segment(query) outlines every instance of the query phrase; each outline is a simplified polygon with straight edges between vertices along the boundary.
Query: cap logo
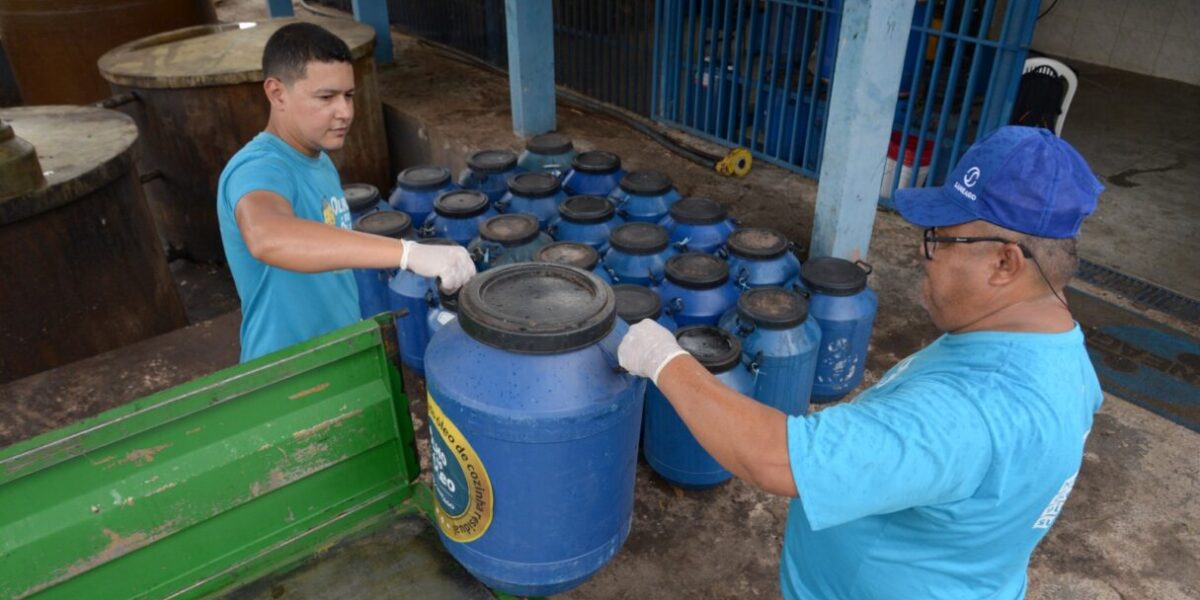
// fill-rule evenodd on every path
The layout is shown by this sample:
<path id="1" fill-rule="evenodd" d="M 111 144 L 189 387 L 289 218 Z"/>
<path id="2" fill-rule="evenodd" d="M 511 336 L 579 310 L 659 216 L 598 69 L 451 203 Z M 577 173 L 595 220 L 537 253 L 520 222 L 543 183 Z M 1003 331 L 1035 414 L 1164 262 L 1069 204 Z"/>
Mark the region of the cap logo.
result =
<path id="1" fill-rule="evenodd" d="M 966 173 L 963 178 L 963 183 L 968 187 L 973 187 L 977 182 L 981 174 L 979 167 L 971 167 Z"/>

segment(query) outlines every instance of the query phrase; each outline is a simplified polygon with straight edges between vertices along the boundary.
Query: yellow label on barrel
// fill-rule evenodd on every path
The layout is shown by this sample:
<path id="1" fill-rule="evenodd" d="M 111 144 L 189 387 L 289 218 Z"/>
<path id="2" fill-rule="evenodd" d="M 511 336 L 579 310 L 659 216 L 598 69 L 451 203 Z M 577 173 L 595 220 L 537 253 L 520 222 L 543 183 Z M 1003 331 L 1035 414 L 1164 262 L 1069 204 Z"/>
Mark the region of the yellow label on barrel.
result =
<path id="1" fill-rule="evenodd" d="M 427 394 L 431 439 L 431 457 L 435 495 L 437 500 L 435 508 L 437 522 L 444 535 L 457 542 L 470 542 L 478 539 L 487 531 L 493 519 L 494 510 L 492 485 L 481 460 L 459 429 L 443 414 L 431 394 Z"/>

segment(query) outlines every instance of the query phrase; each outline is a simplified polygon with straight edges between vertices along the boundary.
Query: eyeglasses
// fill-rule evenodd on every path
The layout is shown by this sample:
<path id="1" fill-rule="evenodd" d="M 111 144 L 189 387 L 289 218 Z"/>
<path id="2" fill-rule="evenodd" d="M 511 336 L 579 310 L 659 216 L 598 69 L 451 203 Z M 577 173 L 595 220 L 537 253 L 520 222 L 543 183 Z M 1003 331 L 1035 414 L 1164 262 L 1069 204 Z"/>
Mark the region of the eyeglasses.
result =
<path id="1" fill-rule="evenodd" d="M 923 245 L 926 260 L 932 260 L 934 251 L 939 243 L 966 243 L 993 242 L 1007 244 L 1016 244 L 1025 258 L 1036 260 L 1030 250 L 1020 242 L 1004 238 L 987 236 L 975 237 L 949 236 L 937 236 L 935 227 L 928 227 L 923 232 Z"/>

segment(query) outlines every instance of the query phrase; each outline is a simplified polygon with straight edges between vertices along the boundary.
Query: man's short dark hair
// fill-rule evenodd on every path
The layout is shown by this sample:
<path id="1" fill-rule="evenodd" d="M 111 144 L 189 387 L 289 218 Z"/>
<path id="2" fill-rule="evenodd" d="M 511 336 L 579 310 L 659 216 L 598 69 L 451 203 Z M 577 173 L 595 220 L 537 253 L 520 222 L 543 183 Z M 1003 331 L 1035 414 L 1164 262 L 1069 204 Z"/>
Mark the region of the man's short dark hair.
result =
<path id="1" fill-rule="evenodd" d="M 305 68 L 308 62 L 352 62 L 352 56 L 349 48 L 343 40 L 326 29 L 316 24 L 306 22 L 290 23 L 280 28 L 269 38 L 263 52 L 262 67 L 265 78 L 273 77 L 288 85 L 305 77 Z"/>

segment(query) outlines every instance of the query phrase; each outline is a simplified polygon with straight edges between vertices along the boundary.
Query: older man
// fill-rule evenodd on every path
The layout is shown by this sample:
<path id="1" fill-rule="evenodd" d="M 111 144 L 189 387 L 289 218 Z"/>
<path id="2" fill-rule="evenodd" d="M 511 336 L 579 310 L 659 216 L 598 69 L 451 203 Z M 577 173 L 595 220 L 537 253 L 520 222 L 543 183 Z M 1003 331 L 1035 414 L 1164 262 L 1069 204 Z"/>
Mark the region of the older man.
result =
<path id="1" fill-rule="evenodd" d="M 1032 551 L 1054 521 L 1074 484 L 1086 436 L 1103 397 L 1080 331 L 1064 299 L 1064 289 L 1076 267 L 1075 240 L 1083 219 L 1093 211 L 1101 187 L 1078 152 L 1046 130 L 1005 126 L 973 145 L 941 188 L 902 190 L 895 197 L 900 214 L 925 231 L 917 249 L 924 261 L 923 303 L 933 322 L 945 335 L 889 370 L 878 383 L 851 401 L 805 417 L 790 417 L 724 387 L 677 344 L 671 333 L 648 320 L 633 327 L 619 348 L 620 363 L 631 372 L 652 378 L 701 444 L 732 473 L 769 492 L 792 497 L 781 565 L 781 589 L 789 599 L 1022 598 L 1026 588 L 1026 568 Z"/>

